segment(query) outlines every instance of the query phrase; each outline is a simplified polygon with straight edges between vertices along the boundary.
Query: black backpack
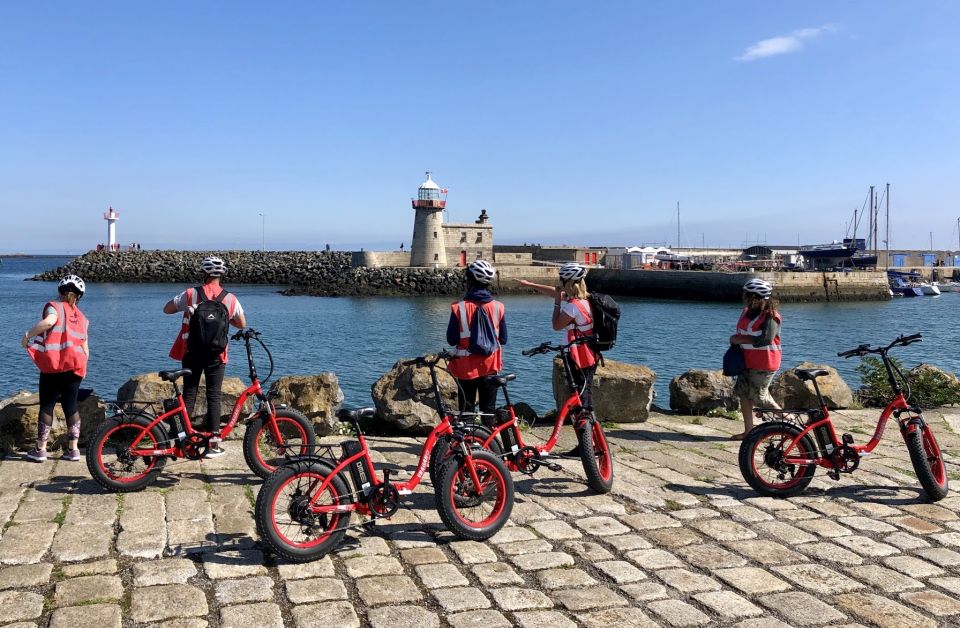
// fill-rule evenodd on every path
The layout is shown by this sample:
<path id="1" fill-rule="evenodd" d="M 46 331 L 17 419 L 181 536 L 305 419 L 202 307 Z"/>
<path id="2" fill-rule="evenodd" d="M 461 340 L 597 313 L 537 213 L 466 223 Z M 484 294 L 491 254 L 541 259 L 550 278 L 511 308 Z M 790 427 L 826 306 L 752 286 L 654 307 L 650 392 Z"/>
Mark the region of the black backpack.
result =
<path id="1" fill-rule="evenodd" d="M 587 345 L 595 352 L 605 352 L 613 349 L 616 343 L 618 323 L 621 313 L 618 304 L 608 295 L 600 293 L 589 293 L 589 300 L 593 322 L 593 332 L 596 338 Z"/>
<path id="2" fill-rule="evenodd" d="M 187 341 L 187 352 L 195 356 L 212 357 L 218 356 L 226 349 L 228 342 L 229 320 L 229 310 L 222 302 L 229 293 L 224 289 L 213 301 L 207 298 L 202 287 L 195 288 L 198 302 L 189 320 L 189 333 Z"/>

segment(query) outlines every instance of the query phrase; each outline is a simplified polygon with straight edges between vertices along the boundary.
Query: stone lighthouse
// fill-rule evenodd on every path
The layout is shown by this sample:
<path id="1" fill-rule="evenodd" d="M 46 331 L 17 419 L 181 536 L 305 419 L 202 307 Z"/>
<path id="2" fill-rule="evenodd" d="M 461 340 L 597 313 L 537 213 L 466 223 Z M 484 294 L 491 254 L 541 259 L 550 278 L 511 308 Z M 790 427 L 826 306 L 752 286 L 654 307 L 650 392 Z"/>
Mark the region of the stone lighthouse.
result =
<path id="1" fill-rule="evenodd" d="M 428 170 L 426 179 L 419 188 L 417 198 L 411 200 L 415 213 L 414 228 L 411 249 L 410 266 L 441 268 L 447 266 L 443 217 L 446 201 L 440 197 L 444 191 L 431 179 L 431 174 Z"/>

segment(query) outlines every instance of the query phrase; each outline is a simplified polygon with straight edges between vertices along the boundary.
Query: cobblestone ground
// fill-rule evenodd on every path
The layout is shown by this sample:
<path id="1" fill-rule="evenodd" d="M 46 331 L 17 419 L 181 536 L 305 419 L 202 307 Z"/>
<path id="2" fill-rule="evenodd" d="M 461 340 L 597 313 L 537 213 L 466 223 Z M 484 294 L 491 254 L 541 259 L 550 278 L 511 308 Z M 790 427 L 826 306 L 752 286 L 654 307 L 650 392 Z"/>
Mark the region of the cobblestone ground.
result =
<path id="1" fill-rule="evenodd" d="M 924 500 L 895 426 L 857 473 L 835 482 L 820 474 L 805 494 L 787 501 L 756 497 L 743 482 L 737 466 L 737 444 L 725 439 L 741 424 L 721 419 L 653 415 L 646 424 L 609 427 L 617 461 L 615 493 L 601 497 L 586 490 L 578 461 L 563 461 L 563 472 L 541 471 L 535 478 L 517 477 L 517 500 L 511 524 L 488 543 L 459 542 L 444 529 L 433 506 L 432 489 L 427 483 L 397 516 L 368 533 L 356 530 L 336 554 L 307 565 L 279 564 L 259 549 L 250 507 L 259 485 L 244 466 L 238 440 L 227 443 L 228 455 L 214 461 L 170 464 L 156 487 L 121 497 L 104 493 L 87 477 L 84 463 L 50 462 L 42 465 L 11 457 L 0 464 L 0 625 L 65 627 L 368 626 L 538 627 L 595 626 L 917 626 L 960 625 L 960 493 L 933 505 Z M 948 455 L 955 486 L 960 488 L 960 415 L 929 413 L 928 417 Z M 413 439 L 370 439 L 380 461 L 411 470 L 420 447 Z M 872 431 L 872 412 L 847 412 L 837 423 L 862 443 Z"/>

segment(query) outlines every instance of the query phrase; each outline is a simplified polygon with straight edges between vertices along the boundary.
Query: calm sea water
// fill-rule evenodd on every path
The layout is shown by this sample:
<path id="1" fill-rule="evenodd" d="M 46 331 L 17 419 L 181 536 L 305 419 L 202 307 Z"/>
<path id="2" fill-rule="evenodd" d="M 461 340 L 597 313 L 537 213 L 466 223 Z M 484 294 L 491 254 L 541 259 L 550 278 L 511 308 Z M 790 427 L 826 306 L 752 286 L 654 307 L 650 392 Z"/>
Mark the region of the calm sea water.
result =
<path id="1" fill-rule="evenodd" d="M 277 374 L 306 374 L 333 370 L 338 376 L 348 404 L 370 404 L 370 385 L 397 360 L 444 348 L 449 298 L 325 298 L 280 296 L 274 286 L 231 285 L 246 310 L 248 323 L 262 332 L 275 357 Z M 898 351 L 907 366 L 926 361 L 953 371 L 960 370 L 956 323 L 960 294 L 945 294 L 939 297 L 899 299 L 883 303 L 825 304 L 784 304 L 784 364 L 791 366 L 803 360 L 832 364 L 853 384 L 859 382 L 853 369 L 858 361 L 836 359 L 836 352 L 864 342 L 887 342 L 900 333 L 924 332 L 924 342 Z M 161 306 L 185 285 L 91 284 L 81 306 L 90 320 L 91 359 L 87 383 L 104 397 L 113 398 L 119 386 L 132 375 L 176 366 L 167 354 L 179 327 L 179 317 L 163 315 Z M 735 304 L 623 299 L 619 342 L 612 359 L 648 365 L 657 373 L 658 404 L 668 406 L 670 378 L 691 368 L 718 368 L 739 311 Z M 37 371 L 18 343 L 21 336 L 36 321 L 43 303 L 56 296 L 55 283 L 22 281 L 28 276 L 64 264 L 68 259 L 3 259 L 0 274 L 0 398 L 22 389 L 37 390 Z M 505 368 L 520 375 L 511 385 L 512 399 L 526 401 L 541 411 L 551 406 L 549 357 L 523 358 L 520 350 L 562 336 L 550 329 L 551 302 L 543 297 L 510 296 L 503 299 L 507 308 L 509 343 L 505 350 Z M 227 375 L 247 377 L 241 345 L 234 343 Z"/>

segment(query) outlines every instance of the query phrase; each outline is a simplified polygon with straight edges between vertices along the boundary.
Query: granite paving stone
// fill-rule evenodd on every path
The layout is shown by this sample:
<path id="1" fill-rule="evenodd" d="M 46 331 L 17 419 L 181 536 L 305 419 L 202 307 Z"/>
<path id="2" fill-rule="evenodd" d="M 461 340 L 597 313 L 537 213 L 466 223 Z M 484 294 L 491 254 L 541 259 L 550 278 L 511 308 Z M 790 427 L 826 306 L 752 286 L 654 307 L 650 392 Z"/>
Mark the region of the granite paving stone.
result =
<path id="1" fill-rule="evenodd" d="M 449 544 L 449 546 L 463 564 L 472 564 L 497 562 L 497 556 L 491 548 L 484 544 L 474 541 L 458 541 Z"/>
<path id="2" fill-rule="evenodd" d="M 670 599 L 651 602 L 646 608 L 668 625 L 678 627 L 704 626 L 710 623 L 710 618 L 705 614 L 691 605 L 679 600 Z"/>
<path id="3" fill-rule="evenodd" d="M 691 525 L 707 536 L 719 541 L 738 541 L 756 538 L 757 534 L 743 525 L 733 521 L 724 519 L 711 519 L 707 520 L 693 522 Z"/>
<path id="4" fill-rule="evenodd" d="M 253 577 L 218 581 L 215 587 L 215 593 L 217 601 L 225 605 L 229 605 L 252 602 L 264 602 L 273 600 L 272 579 L 266 576 L 257 576 Z"/>
<path id="5" fill-rule="evenodd" d="M 899 553 L 898 549 L 890 545 L 876 541 L 865 536 L 854 535 L 854 536 L 841 537 L 834 539 L 834 542 L 847 548 L 865 557 L 878 557 L 887 556 Z"/>
<path id="6" fill-rule="evenodd" d="M 544 553 L 552 551 L 554 548 L 550 543 L 542 539 L 536 539 L 534 540 L 520 541 L 512 543 L 501 544 L 498 548 L 500 551 L 509 556 L 514 556 L 537 553 Z"/>
<path id="7" fill-rule="evenodd" d="M 440 628 L 440 622 L 438 614 L 429 610 L 415 606 L 389 606 L 367 610 L 368 619 L 372 628 Z"/>
<path id="8" fill-rule="evenodd" d="M 138 588 L 134 589 L 131 601 L 131 616 L 134 622 L 143 623 L 173 619 L 206 616 L 209 611 L 206 597 L 201 589 L 188 585 L 175 584 Z"/>
<path id="9" fill-rule="evenodd" d="M 960 577 L 938 577 L 929 579 L 930 583 L 947 591 L 956 596 L 960 597 Z"/>
<path id="10" fill-rule="evenodd" d="M 53 565 L 49 563 L 37 563 L 33 564 L 19 565 L 0 568 L 0 590 L 25 587 L 38 587 L 47 584 L 50 580 Z"/>
<path id="11" fill-rule="evenodd" d="M 835 600 L 841 610 L 845 611 L 865 622 L 873 624 L 882 628 L 902 628 L 906 626 L 913 628 L 934 628 L 938 627 L 938 622 L 925 617 L 905 606 L 891 599 L 870 593 L 851 593 L 837 596 Z"/>
<path id="12" fill-rule="evenodd" d="M 683 594 L 690 594 L 699 592 L 720 590 L 721 586 L 717 582 L 708 576 L 696 573 L 686 569 L 667 569 L 656 572 L 656 575 L 666 584 L 676 589 Z"/>
<path id="13" fill-rule="evenodd" d="M 356 584 L 359 596 L 368 606 L 374 606 L 382 604 L 397 604 L 417 601 L 421 599 L 422 595 L 412 580 L 407 576 L 375 576 L 357 580 Z"/>
<path id="14" fill-rule="evenodd" d="M 645 602 L 669 597 L 666 587 L 659 583 L 647 580 L 641 582 L 620 586 L 619 590 L 632 599 L 638 602 Z"/>
<path id="15" fill-rule="evenodd" d="M 650 542 L 643 537 L 635 534 L 607 537 L 603 540 L 620 552 L 641 549 L 648 549 L 652 548 Z"/>
<path id="16" fill-rule="evenodd" d="M 565 569 L 547 569 L 536 573 L 536 577 L 542 588 L 550 590 L 555 589 L 591 586 L 599 584 L 597 580 L 581 569 L 577 568 L 569 568 Z"/>
<path id="17" fill-rule="evenodd" d="M 949 596 L 938 591 L 929 590 L 904 593 L 900 598 L 927 612 L 939 617 L 951 617 L 960 615 L 960 600 L 955 596 Z"/>
<path id="18" fill-rule="evenodd" d="M 39 563 L 51 546 L 55 534 L 59 528 L 56 523 L 31 522 L 26 524 L 15 525 L 6 529 L 0 539 L 0 564 L 6 565 Z"/>
<path id="19" fill-rule="evenodd" d="M 863 558 L 847 549 L 839 546 L 831 542 L 816 542 L 804 544 L 797 546 L 797 550 L 816 560 L 847 565 L 859 565 L 863 563 Z"/>
<path id="20" fill-rule="evenodd" d="M 725 544 L 729 549 L 749 559 L 762 565 L 779 565 L 806 561 L 804 556 L 789 548 L 777 542 L 763 539 L 753 539 L 753 540 L 729 542 Z"/>
<path id="21" fill-rule="evenodd" d="M 49 628 L 77 628 L 77 626 L 94 626 L 98 628 L 122 628 L 122 614 L 121 607 L 116 604 L 89 604 L 82 606 L 75 606 L 57 609 L 52 613 Z"/>
<path id="22" fill-rule="evenodd" d="M 535 609 L 544 609 L 553 607 L 553 602 L 543 593 L 539 591 L 531 589 L 512 587 L 493 589 L 491 593 L 497 606 L 506 611 L 515 611 Z"/>
<path id="23" fill-rule="evenodd" d="M 616 584 L 627 584 L 645 579 L 647 577 L 645 573 L 630 563 L 625 561 L 602 561 L 594 564 L 595 567 L 601 571 Z"/>
<path id="24" fill-rule="evenodd" d="M 543 552 L 545 553 L 527 554 L 509 557 L 511 562 L 523 571 L 533 571 L 575 565 L 574 559 L 568 554 L 560 552 Z"/>
<path id="25" fill-rule="evenodd" d="M 350 578 L 360 578 L 372 575 L 399 575 L 403 574 L 403 568 L 401 564 L 397 559 L 387 556 L 369 555 L 345 560 L 344 563 L 347 574 Z"/>
<path id="26" fill-rule="evenodd" d="M 658 549 L 651 549 L 647 550 L 637 550 L 626 553 L 626 558 L 637 565 L 642 569 L 655 570 L 669 568 L 678 568 L 683 566 L 682 562 L 672 554 L 666 551 Z"/>
<path id="27" fill-rule="evenodd" d="M 431 591 L 431 595 L 435 598 L 438 604 L 448 613 L 453 613 L 461 611 L 484 609 L 491 607 L 491 602 L 480 589 L 473 587 L 457 587 L 453 588 L 439 589 Z"/>
<path id="28" fill-rule="evenodd" d="M 44 600 L 43 596 L 32 592 L 10 591 L 0 592 L 0 606 L 3 610 L 2 616 L 4 620 L 9 622 L 35 619 L 40 617 L 43 612 L 44 606 Z"/>
<path id="29" fill-rule="evenodd" d="M 216 580 L 249 576 L 257 576 L 264 575 L 268 572 L 264 565 L 264 554 L 258 550 L 244 550 L 242 551 L 221 551 L 202 554 L 203 570 L 209 578 Z"/>
<path id="30" fill-rule="evenodd" d="M 335 568 L 331 558 L 327 556 L 318 560 L 301 564 L 289 563 L 282 563 L 276 566 L 281 580 L 293 580 L 306 579 L 320 577 L 334 577 L 335 573 Z M 258 574 L 248 574 L 251 575 L 260 575 Z"/>
<path id="31" fill-rule="evenodd" d="M 403 562 L 413 566 L 448 562 L 447 556 L 438 548 L 434 547 L 424 547 L 422 548 L 416 548 L 406 549 L 401 551 L 401 558 Z"/>
<path id="32" fill-rule="evenodd" d="M 222 628 L 284 628 L 280 607 L 276 604 L 270 603 L 259 603 L 224 607 L 220 613 L 220 620 Z"/>
<path id="33" fill-rule="evenodd" d="M 760 597 L 760 602 L 768 608 L 783 616 L 792 624 L 798 626 L 815 626 L 842 621 L 847 617 L 825 602 L 805 592 L 787 592 Z"/>
<path id="34" fill-rule="evenodd" d="M 314 628 L 320 626 L 335 626 L 339 628 L 360 628 L 361 622 L 352 604 L 343 601 L 309 605 L 297 606 L 292 609 L 292 614 L 297 628 Z"/>
<path id="35" fill-rule="evenodd" d="M 120 578 L 116 576 L 82 576 L 58 582 L 56 586 L 54 600 L 57 607 L 72 606 L 93 600 L 120 600 L 124 595 L 124 589 Z"/>
<path id="36" fill-rule="evenodd" d="M 696 567 L 710 571 L 718 569 L 738 567 L 746 565 L 746 559 L 719 546 L 712 544 L 703 544 L 701 545 L 694 545 L 678 548 L 674 551 L 684 560 Z"/>
<path id="37" fill-rule="evenodd" d="M 471 570 L 484 586 L 490 587 L 517 584 L 521 584 L 525 581 L 509 564 L 497 562 L 499 563 L 485 563 L 473 566 Z"/>
<path id="38" fill-rule="evenodd" d="M 682 526 L 682 522 L 677 519 L 666 514 L 656 513 L 642 513 L 630 515 L 621 516 L 620 520 L 636 530 L 641 531 L 662 528 L 678 528 Z"/>
<path id="39" fill-rule="evenodd" d="M 556 590 L 552 593 L 552 597 L 570 611 L 578 611 L 615 606 L 625 606 L 629 604 L 625 599 L 609 588 L 602 586 L 592 586 L 573 589 Z"/>
<path id="40" fill-rule="evenodd" d="M 648 530 L 644 532 L 647 538 L 656 545 L 667 548 L 674 548 L 683 546 L 703 543 L 703 537 L 694 531 L 688 528 L 659 528 L 661 529 Z"/>
<path id="41" fill-rule="evenodd" d="M 507 618 L 500 611 L 488 610 L 478 610 L 458 613 L 451 615 L 446 618 L 453 628 L 508 628 L 512 625 Z"/>
<path id="42" fill-rule="evenodd" d="M 654 621 L 638 608 L 611 608 L 598 611 L 577 614 L 577 618 L 585 628 L 609 628 L 613 626 L 620 628 L 657 628 L 661 625 Z"/>
<path id="43" fill-rule="evenodd" d="M 533 522 L 529 526 L 546 539 L 555 540 L 577 539 L 583 537 L 582 533 L 569 524 L 559 519 Z"/>
<path id="44" fill-rule="evenodd" d="M 934 576 L 938 576 L 944 573 L 943 569 L 931 563 L 915 557 L 902 555 L 886 557 L 882 562 L 887 566 L 909 576 L 919 578 L 928 578 Z"/>
<path id="45" fill-rule="evenodd" d="M 796 586 L 808 589 L 817 593 L 828 595 L 847 592 L 863 588 L 863 585 L 825 566 L 811 563 L 812 564 L 793 565 L 774 567 L 773 571 L 793 582 Z M 857 573 L 864 567 L 856 567 Z"/>
<path id="46" fill-rule="evenodd" d="M 759 595 L 790 590 L 790 585 L 763 569 L 752 567 L 740 567 L 736 568 L 720 569 L 715 572 L 716 576 L 731 586 L 749 595 Z"/>
<path id="47" fill-rule="evenodd" d="M 722 619 L 731 620 L 753 617 L 763 614 L 763 610 L 739 595 L 730 591 L 710 591 L 702 593 L 693 596 L 696 601 L 710 609 Z"/>
<path id="48" fill-rule="evenodd" d="M 461 587 L 469 585 L 468 579 L 453 565 L 449 563 L 434 564 L 422 565 L 415 567 L 416 572 L 426 588 L 433 589 L 447 587 Z"/>
<path id="49" fill-rule="evenodd" d="M 577 628 L 577 624 L 562 614 L 556 611 L 523 611 L 514 613 L 514 620 L 517 626 L 521 628 Z"/>
<path id="50" fill-rule="evenodd" d="M 83 563 L 63 564 L 60 569 L 64 577 L 68 578 L 86 575 L 112 575 L 118 573 L 118 565 L 117 560 L 112 558 Z"/>
<path id="51" fill-rule="evenodd" d="M 335 578 L 312 578 L 314 579 L 296 580 L 286 582 L 285 586 L 287 598 L 292 604 L 303 604 L 335 600 L 348 600 L 348 594 L 344 582 Z"/>
<path id="52" fill-rule="evenodd" d="M 135 564 L 133 568 L 133 585 L 139 587 L 172 584 L 185 584 L 191 578 L 198 574 L 195 564 L 190 560 L 179 558 L 172 558 L 156 561 L 152 561 Z"/>
<path id="53" fill-rule="evenodd" d="M 850 575 L 870 585 L 873 589 L 890 593 L 896 593 L 912 589 L 919 589 L 924 587 L 923 583 L 899 572 L 879 565 L 871 564 L 846 569 Z"/>

